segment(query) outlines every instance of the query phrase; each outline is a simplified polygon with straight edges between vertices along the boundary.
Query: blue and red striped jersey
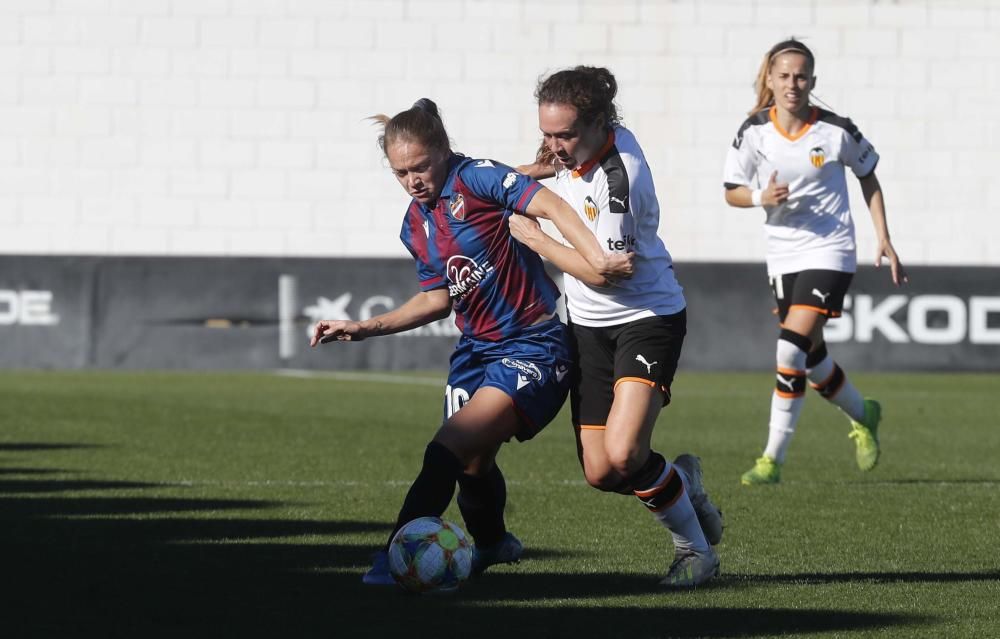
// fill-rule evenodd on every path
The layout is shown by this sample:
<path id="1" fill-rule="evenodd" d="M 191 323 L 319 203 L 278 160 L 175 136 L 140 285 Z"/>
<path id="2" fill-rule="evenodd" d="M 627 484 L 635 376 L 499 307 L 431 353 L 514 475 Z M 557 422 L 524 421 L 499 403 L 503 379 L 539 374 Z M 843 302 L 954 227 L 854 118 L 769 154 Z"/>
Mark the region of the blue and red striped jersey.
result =
<path id="1" fill-rule="evenodd" d="M 506 219 L 515 212 L 523 212 L 532 198 L 542 187 L 538 182 L 500 163 L 489 160 L 475 160 L 454 153 L 449 160 L 449 172 L 440 196 L 433 209 L 411 200 L 402 227 L 400 238 L 416 261 L 417 276 L 423 291 L 447 287 L 456 313 L 456 324 L 463 334 L 474 338 L 498 341 L 516 333 L 546 314 L 554 312 L 559 294 L 558 288 L 545 271 L 541 258 L 510 235 Z"/>

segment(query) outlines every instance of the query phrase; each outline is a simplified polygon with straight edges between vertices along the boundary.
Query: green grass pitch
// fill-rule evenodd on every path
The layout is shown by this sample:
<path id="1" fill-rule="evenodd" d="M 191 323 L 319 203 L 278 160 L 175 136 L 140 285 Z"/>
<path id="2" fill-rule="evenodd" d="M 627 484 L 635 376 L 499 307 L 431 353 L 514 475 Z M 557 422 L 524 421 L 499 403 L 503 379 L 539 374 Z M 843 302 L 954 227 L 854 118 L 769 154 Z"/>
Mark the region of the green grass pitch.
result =
<path id="1" fill-rule="evenodd" d="M 533 442 L 505 446 L 499 458 L 509 483 L 508 525 L 526 544 L 526 557 L 519 565 L 496 567 L 452 596 L 422 597 L 363 587 L 359 581 L 372 550 L 382 543 L 441 414 L 441 374 L 292 377 L 269 374 L 54 372 L 0 373 L 0 611 L 1 637 L 248 637 L 621 637 L 988 637 L 1000 635 L 1000 375 L 855 374 L 857 387 L 883 401 L 882 462 L 871 474 L 856 471 L 846 418 L 810 393 L 780 486 L 745 489 L 737 482 L 764 445 L 771 375 L 681 372 L 655 434 L 654 445 L 669 457 L 688 450 L 702 456 L 707 489 L 726 514 L 721 580 L 693 592 L 664 592 L 655 586 L 668 564 L 668 537 L 634 499 L 601 493 L 583 484 L 566 411 Z M 445 516 L 461 524 L 454 505 Z"/>

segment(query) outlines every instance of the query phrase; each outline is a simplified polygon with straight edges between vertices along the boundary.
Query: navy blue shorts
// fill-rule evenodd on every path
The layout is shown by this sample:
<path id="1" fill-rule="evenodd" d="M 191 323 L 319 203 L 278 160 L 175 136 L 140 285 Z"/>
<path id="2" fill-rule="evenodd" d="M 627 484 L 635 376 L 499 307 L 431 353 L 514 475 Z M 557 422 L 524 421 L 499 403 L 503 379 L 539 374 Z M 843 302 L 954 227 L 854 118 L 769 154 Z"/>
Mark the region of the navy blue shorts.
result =
<path id="1" fill-rule="evenodd" d="M 444 416 L 446 420 L 466 403 L 480 387 L 489 386 L 497 388 L 509 395 L 521 419 L 521 428 L 515 435 L 520 442 L 530 439 L 555 418 L 567 397 L 571 379 L 572 361 L 568 329 L 556 318 L 526 328 L 518 335 L 498 342 L 461 337 L 451 358 L 444 408 Z"/>

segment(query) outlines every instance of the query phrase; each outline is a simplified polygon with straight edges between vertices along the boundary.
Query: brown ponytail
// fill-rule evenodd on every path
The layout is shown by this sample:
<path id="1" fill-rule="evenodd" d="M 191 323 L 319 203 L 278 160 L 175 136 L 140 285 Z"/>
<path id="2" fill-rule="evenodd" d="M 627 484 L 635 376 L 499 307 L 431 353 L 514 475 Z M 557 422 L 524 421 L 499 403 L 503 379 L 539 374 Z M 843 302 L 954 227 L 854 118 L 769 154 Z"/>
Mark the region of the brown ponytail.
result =
<path id="1" fill-rule="evenodd" d="M 391 118 L 383 114 L 374 115 L 368 118 L 382 125 L 382 132 L 377 139 L 378 146 L 383 152 L 398 139 L 412 140 L 420 143 L 429 149 L 446 154 L 450 153 L 450 142 L 436 104 L 428 98 L 420 98 L 411 108 L 397 114 Z"/>

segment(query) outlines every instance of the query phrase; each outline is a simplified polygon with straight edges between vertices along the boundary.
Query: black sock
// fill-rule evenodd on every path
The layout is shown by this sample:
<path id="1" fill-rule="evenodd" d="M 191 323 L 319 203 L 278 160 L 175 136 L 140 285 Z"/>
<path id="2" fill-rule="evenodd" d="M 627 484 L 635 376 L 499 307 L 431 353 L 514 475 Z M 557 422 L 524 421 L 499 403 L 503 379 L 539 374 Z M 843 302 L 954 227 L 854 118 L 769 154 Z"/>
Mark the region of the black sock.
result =
<path id="1" fill-rule="evenodd" d="M 504 514 L 506 499 L 506 486 L 504 477 L 495 462 L 489 472 L 482 476 L 475 476 L 464 473 L 458 477 L 459 492 L 457 501 L 468 531 L 478 545 L 488 547 L 500 542 L 506 533 Z"/>
<path id="2" fill-rule="evenodd" d="M 454 493 L 456 483 L 463 470 L 463 464 L 453 453 L 440 443 L 433 441 L 426 446 L 422 469 L 408 491 L 394 527 L 386 544 L 387 549 L 395 533 L 407 523 L 417 518 L 427 516 L 440 517 L 448 506 Z"/>

